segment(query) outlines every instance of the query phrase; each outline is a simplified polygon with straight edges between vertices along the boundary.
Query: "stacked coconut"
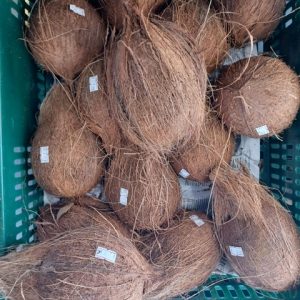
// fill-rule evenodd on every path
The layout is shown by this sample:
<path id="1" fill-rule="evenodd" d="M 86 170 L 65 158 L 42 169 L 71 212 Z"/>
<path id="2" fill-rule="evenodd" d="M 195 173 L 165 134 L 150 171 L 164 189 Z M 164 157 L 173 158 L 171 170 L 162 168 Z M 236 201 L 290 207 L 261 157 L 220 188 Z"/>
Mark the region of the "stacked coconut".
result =
<path id="1" fill-rule="evenodd" d="M 26 32 L 26 40 L 33 56 L 39 65 L 54 75 L 55 83 L 40 107 L 37 129 L 32 141 L 32 168 L 37 182 L 47 192 L 62 199 L 59 203 L 43 207 L 36 222 L 38 243 L 19 253 L 12 253 L 0 260 L 0 290 L 10 299 L 169 299 L 204 283 L 215 269 L 222 255 L 226 256 L 237 274 L 248 284 L 256 288 L 274 291 L 286 290 L 298 280 L 300 243 L 296 227 L 288 212 L 284 210 L 265 188 L 257 183 L 243 166 L 238 170 L 231 169 L 230 163 L 235 147 L 235 136 L 240 134 L 260 138 L 279 134 L 293 122 L 300 104 L 300 88 L 297 75 L 278 58 L 263 56 L 242 60 L 225 68 L 220 67 L 231 45 L 240 47 L 255 40 L 267 38 L 277 25 L 284 8 L 283 0 L 245 2 L 225 0 L 212 3 L 201 0 L 148 1 L 144 0 L 95 1 L 79 0 L 38 0 L 31 13 L 30 25 Z M 184 211 L 180 209 L 181 198 L 178 176 L 199 182 L 212 181 L 212 213 L 206 215 L 196 211 Z M 104 182 L 105 200 L 85 196 L 98 182 Z M 208 85 L 208 74 L 220 69 L 220 76 Z"/>

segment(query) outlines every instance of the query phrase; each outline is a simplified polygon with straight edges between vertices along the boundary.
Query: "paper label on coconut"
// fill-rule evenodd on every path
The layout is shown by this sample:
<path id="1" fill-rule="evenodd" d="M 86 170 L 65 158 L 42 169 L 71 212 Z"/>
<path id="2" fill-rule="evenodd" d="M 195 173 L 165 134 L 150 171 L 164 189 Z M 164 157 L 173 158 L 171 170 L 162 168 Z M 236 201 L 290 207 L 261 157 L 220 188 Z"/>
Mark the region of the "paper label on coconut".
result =
<path id="1" fill-rule="evenodd" d="M 256 130 L 259 136 L 263 136 L 269 134 L 270 132 L 267 126 L 268 125 L 263 125 L 263 126 L 256 128 Z"/>
<path id="2" fill-rule="evenodd" d="M 205 224 L 205 223 L 201 218 L 196 215 L 191 215 L 190 218 L 195 224 L 199 227 Z"/>
<path id="3" fill-rule="evenodd" d="M 40 147 L 40 162 L 43 164 L 49 163 L 49 147 L 47 146 L 43 146 L 45 147 Z"/>
<path id="4" fill-rule="evenodd" d="M 180 176 L 184 178 L 188 178 L 190 176 L 189 172 L 184 169 L 182 169 L 179 173 Z"/>
<path id="5" fill-rule="evenodd" d="M 89 88 L 90 92 L 95 92 L 99 90 L 98 76 L 96 75 L 94 76 L 89 77 Z"/>
<path id="6" fill-rule="evenodd" d="M 241 247 L 229 246 L 229 249 L 232 256 L 244 257 L 244 253 L 242 248 Z"/>
<path id="7" fill-rule="evenodd" d="M 105 260 L 109 262 L 114 264 L 116 260 L 117 256 L 117 253 L 111 250 L 107 249 L 103 247 L 98 247 L 96 251 L 95 258 Z"/>
<path id="8" fill-rule="evenodd" d="M 77 14 L 81 16 L 85 16 L 85 10 L 81 8 L 76 6 L 77 5 L 71 4 L 70 5 L 70 10 Z"/>
<path id="9" fill-rule="evenodd" d="M 128 199 L 128 190 L 124 188 L 121 188 L 120 191 L 120 204 L 124 205 L 125 206 L 127 205 Z"/>

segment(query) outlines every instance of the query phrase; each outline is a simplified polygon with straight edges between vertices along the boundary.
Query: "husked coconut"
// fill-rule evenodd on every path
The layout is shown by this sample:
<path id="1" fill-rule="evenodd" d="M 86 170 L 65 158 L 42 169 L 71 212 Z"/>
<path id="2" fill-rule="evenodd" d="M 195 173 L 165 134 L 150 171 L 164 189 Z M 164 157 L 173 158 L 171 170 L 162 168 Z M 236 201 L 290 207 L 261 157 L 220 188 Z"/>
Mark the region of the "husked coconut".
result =
<path id="1" fill-rule="evenodd" d="M 216 224 L 218 238 L 221 244 L 222 249 L 225 253 L 232 267 L 245 283 L 256 288 L 272 291 L 283 291 L 293 286 L 299 277 L 300 271 L 300 241 L 296 225 L 287 211 L 272 197 L 270 193 L 245 171 L 237 171 L 225 166 L 219 168 L 212 172 L 211 177 L 214 182 L 213 196 L 214 200 L 213 205 L 214 217 Z"/>
<path id="2" fill-rule="evenodd" d="M 157 277 L 146 286 L 144 299 L 169 299 L 180 294 L 187 292 L 191 289 L 204 283 L 216 267 L 220 259 L 221 254 L 218 242 L 213 231 L 213 224 L 204 214 L 197 212 L 186 212 L 178 214 L 168 227 L 154 234 L 151 234 L 144 240 L 142 252 L 148 260 L 162 275 Z"/>
<path id="3" fill-rule="evenodd" d="M 217 68 L 226 56 L 229 49 L 229 45 L 227 41 L 227 34 L 223 26 L 221 19 L 217 14 L 213 7 L 204 0 L 191 0 L 187 1 L 181 0 L 173 0 L 163 13 L 163 17 L 177 24 L 187 32 L 193 39 L 195 43 L 195 50 L 201 60 L 203 56 L 204 58 L 208 74 Z"/>
<path id="4" fill-rule="evenodd" d="M 39 185 L 45 190 L 51 194 L 61 197 L 72 197 L 81 196 L 90 191 L 100 180 L 104 173 L 104 168 L 103 164 L 105 157 L 98 138 L 81 123 L 75 108 L 75 100 L 67 85 L 56 84 L 52 89 L 41 106 L 38 124 L 38 128 L 33 139 L 31 156 L 33 173 Z"/>
<path id="5" fill-rule="evenodd" d="M 241 60 L 231 65 L 221 73 L 215 93 L 216 107 L 220 116 L 225 124 L 235 133 L 256 138 L 269 137 L 280 133 L 291 125 L 298 111 L 300 103 L 300 89 L 299 80 L 297 74 L 293 71 L 283 62 L 280 59 L 262 56 Z"/>
<path id="6" fill-rule="evenodd" d="M 213 113 L 207 115 L 203 128 L 203 133 L 198 137 L 192 137 L 190 140 L 181 151 L 175 152 L 171 158 L 171 165 L 177 174 L 184 178 L 197 181 L 208 181 L 211 170 L 222 163 L 230 164 L 231 159 L 234 152 L 235 146 L 234 138 L 230 132 L 225 128 Z"/>
<path id="7" fill-rule="evenodd" d="M 180 202 L 180 192 L 178 180 L 176 175 L 168 163 L 168 162 L 150 155 L 126 149 L 121 149 L 115 156 L 112 161 L 106 177 L 105 188 L 105 194 L 115 213 L 119 216 L 120 220 L 128 224 L 131 229 L 145 229 L 152 230 L 160 228 L 161 225 L 167 222 L 172 218 L 178 207 Z"/>
<path id="8" fill-rule="evenodd" d="M 89 63 L 102 53 L 106 37 L 106 26 L 97 11 L 85 0 L 40 0 L 36 2 L 29 21 L 30 25 L 26 33 L 26 40 L 34 58 L 40 64 L 47 70 L 64 78 L 69 81 L 73 79 Z"/>

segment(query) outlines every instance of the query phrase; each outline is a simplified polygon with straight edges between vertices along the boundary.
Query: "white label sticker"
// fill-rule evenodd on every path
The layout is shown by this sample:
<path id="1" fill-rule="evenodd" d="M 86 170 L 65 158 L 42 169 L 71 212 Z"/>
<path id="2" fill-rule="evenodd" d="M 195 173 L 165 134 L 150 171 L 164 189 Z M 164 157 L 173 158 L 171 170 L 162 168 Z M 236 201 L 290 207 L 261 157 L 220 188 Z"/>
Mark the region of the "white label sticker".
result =
<path id="1" fill-rule="evenodd" d="M 98 76 L 96 75 L 94 76 L 89 77 L 89 88 L 90 92 L 94 92 L 99 90 Z"/>
<path id="2" fill-rule="evenodd" d="M 70 5 L 70 10 L 77 14 L 81 16 L 85 16 L 85 10 L 81 8 L 76 6 L 77 5 L 71 4 Z"/>
<path id="3" fill-rule="evenodd" d="M 268 125 L 263 125 L 263 126 L 256 128 L 256 130 L 259 136 L 261 136 L 269 134 L 270 132 L 267 126 Z"/>
<path id="4" fill-rule="evenodd" d="M 117 253 L 111 250 L 107 249 L 103 247 L 98 247 L 96 251 L 95 258 L 105 260 L 109 262 L 114 264 L 116 260 L 117 256 Z"/>
<path id="5" fill-rule="evenodd" d="M 45 147 L 40 147 L 40 162 L 43 164 L 49 163 L 49 147 L 47 146 L 43 146 Z"/>
<path id="6" fill-rule="evenodd" d="M 244 253 L 242 248 L 241 247 L 229 246 L 229 249 L 232 256 L 235 256 L 244 257 Z"/>
<path id="7" fill-rule="evenodd" d="M 128 190 L 124 188 L 121 188 L 120 191 L 120 204 L 124 205 L 125 206 L 127 205 L 128 199 Z"/>
<path id="8" fill-rule="evenodd" d="M 184 178 L 187 178 L 191 175 L 188 173 L 189 172 L 184 169 L 182 169 L 179 173 L 180 176 Z"/>
<path id="9" fill-rule="evenodd" d="M 205 224 L 205 223 L 201 218 L 196 215 L 191 215 L 190 218 L 195 224 L 199 227 Z"/>

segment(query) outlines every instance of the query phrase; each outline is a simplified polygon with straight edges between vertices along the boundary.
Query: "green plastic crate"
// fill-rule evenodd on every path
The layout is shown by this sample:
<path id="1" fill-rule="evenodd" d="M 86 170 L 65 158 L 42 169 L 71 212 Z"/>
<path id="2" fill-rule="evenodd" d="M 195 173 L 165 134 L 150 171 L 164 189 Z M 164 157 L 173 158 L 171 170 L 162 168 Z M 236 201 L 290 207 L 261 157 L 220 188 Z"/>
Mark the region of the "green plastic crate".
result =
<path id="1" fill-rule="evenodd" d="M 38 69 L 24 46 L 23 35 L 23 29 L 29 15 L 33 0 L 0 0 L 0 146 L 0 251 L 2 252 L 9 247 L 34 241 L 34 227 L 33 222 L 38 207 L 42 202 L 42 192 L 37 186 L 32 174 L 29 157 L 30 149 L 30 140 L 36 126 L 36 115 L 39 103 L 44 97 L 49 87 L 44 73 Z M 289 130 L 284 133 L 282 142 L 272 138 L 262 142 L 262 159 L 261 180 L 274 189 L 274 194 L 291 212 L 296 222 L 300 226 L 300 117 Z M 228 276 L 219 276 L 213 275 L 206 284 L 190 292 L 185 298 L 197 300 L 262 299 L 300 299 L 300 289 L 296 289 L 283 293 L 271 293 L 255 290 L 245 285 L 238 279 Z M 283 19 L 273 38 L 266 46 L 266 50 L 274 51 L 300 74 L 300 40 L 296 34 L 300 35 L 300 13 L 296 12 Z M 300 0 L 290 0 L 287 5 L 288 12 L 300 6 Z"/>
<path id="2" fill-rule="evenodd" d="M 33 242 L 34 227 L 32 221 L 36 215 L 36 210 L 40 202 L 42 193 L 37 187 L 30 168 L 29 153 L 30 138 L 36 126 L 35 116 L 38 105 L 38 95 L 42 98 L 44 94 L 42 73 L 38 70 L 24 46 L 22 39 L 24 17 L 29 14 L 28 1 L 12 0 L 0 0 L 0 112 L 1 116 L 0 121 L 0 242 L 0 251 L 9 246 L 19 243 Z"/>

